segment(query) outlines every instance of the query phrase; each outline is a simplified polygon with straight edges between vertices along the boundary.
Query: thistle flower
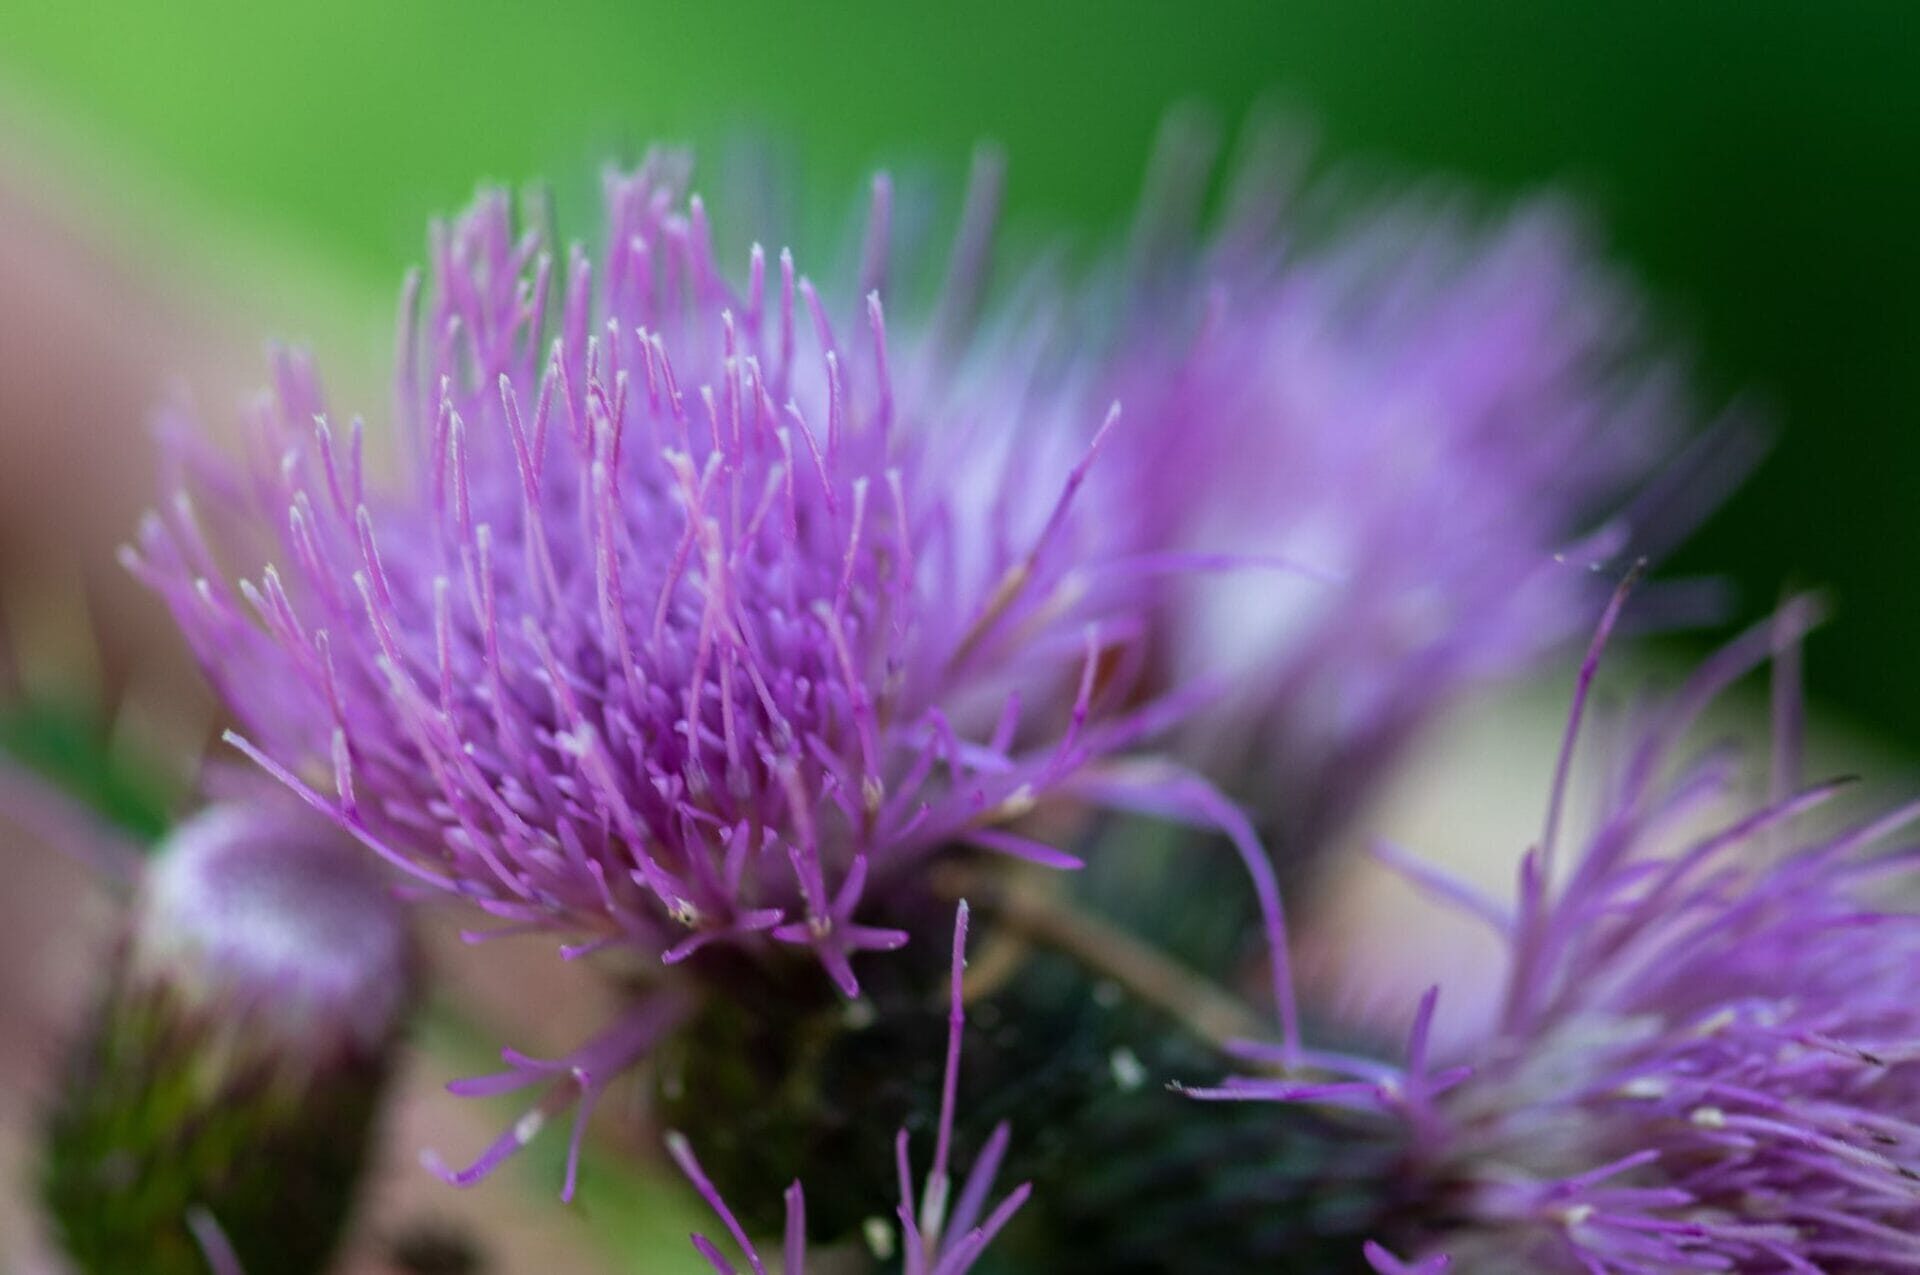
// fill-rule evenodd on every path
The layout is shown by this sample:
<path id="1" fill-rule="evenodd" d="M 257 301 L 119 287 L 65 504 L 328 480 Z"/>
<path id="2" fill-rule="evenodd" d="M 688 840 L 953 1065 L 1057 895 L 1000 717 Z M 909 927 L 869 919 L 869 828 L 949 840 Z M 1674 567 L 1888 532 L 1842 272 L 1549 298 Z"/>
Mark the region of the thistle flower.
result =
<path id="1" fill-rule="evenodd" d="M 1776 646 L 1792 646 L 1811 620 L 1811 606 L 1799 602 L 1721 651 L 1630 741 L 1613 776 L 1601 817 L 1563 874 L 1555 869 L 1564 789 L 1589 681 L 1619 605 L 1616 599 L 1584 665 L 1542 839 L 1521 863 L 1518 897 L 1510 908 L 1416 867 L 1417 878 L 1495 927 L 1509 948 L 1501 1013 L 1482 1039 L 1454 1059 L 1432 1059 L 1428 1044 L 1436 993 L 1422 1000 L 1404 1066 L 1320 1059 L 1328 1075 L 1238 1079 L 1200 1096 L 1328 1105 L 1394 1127 L 1406 1137 L 1421 1198 L 1391 1238 L 1436 1264 L 1445 1254 L 1473 1272 L 1882 1272 L 1920 1268 L 1920 1024 L 1912 991 L 1920 972 L 1920 918 L 1885 890 L 1887 878 L 1911 871 L 1912 850 L 1885 855 L 1874 850 L 1920 815 L 1920 803 L 1836 832 L 1813 831 L 1807 818 L 1843 785 L 1798 785 L 1791 652 L 1786 658 L 1771 797 L 1741 804 L 1742 777 L 1724 750 L 1683 761 L 1680 741 L 1709 700 Z M 1375 1269 L 1396 1270 L 1383 1248 Z"/>
<path id="2" fill-rule="evenodd" d="M 956 911 L 950 974 L 949 1027 L 934 1159 L 916 1206 L 908 1131 L 901 1128 L 894 1143 L 901 1201 L 894 1211 L 899 1223 L 900 1258 L 904 1275 L 965 1275 L 1029 1197 L 1032 1184 L 1024 1183 L 989 1209 L 988 1197 L 1010 1139 L 1006 1123 L 997 1126 L 954 1198 L 948 1160 L 952 1149 L 964 1013 L 963 986 L 968 910 L 963 900 Z M 765 1266 L 749 1235 L 703 1169 L 685 1136 L 669 1135 L 670 1151 L 681 1169 L 725 1225 L 755 1275 L 765 1275 Z M 808 1250 L 805 1196 L 797 1180 L 785 1192 L 784 1264 L 779 1268 L 787 1275 L 804 1275 Z M 695 1234 L 692 1244 L 718 1275 L 736 1275 L 737 1269 L 706 1236 Z M 869 1227 L 869 1239 L 881 1257 L 894 1256 L 893 1230 L 875 1217 Z"/>
<path id="3" fill-rule="evenodd" d="M 1544 199 L 1494 217 L 1424 192 L 1362 199 L 1328 185 L 1300 187 L 1285 140 L 1259 134 L 1211 235 L 1197 227 L 1213 154 L 1204 130 L 1176 117 L 1155 164 L 1137 230 L 1130 288 L 1104 305 L 1119 314 L 1107 372 L 1087 379 L 1126 404 L 1127 422 L 1089 482 L 1135 552 L 1213 565 L 1164 577 L 1172 603 L 1155 611 L 1158 656 L 1175 683 L 1203 677 L 1231 690 L 1188 722 L 1187 757 L 1259 809 L 1274 849 L 1307 854 L 1367 796 L 1386 765 L 1435 711 L 1468 686 L 1516 673 L 1586 631 L 1603 598 L 1589 567 L 1662 552 L 1743 472 L 1752 439 L 1729 424 L 1680 449 L 1693 413 L 1674 367 L 1654 353 L 1633 288 L 1609 271 L 1570 210 Z"/>
<path id="4" fill-rule="evenodd" d="M 328 827 L 272 799 L 262 804 L 213 806 L 170 833 L 146 871 L 105 994 L 63 1073 L 46 1129 L 41 1176 L 42 1196 L 67 1255 L 82 1272 L 203 1272 L 205 1247 L 236 1255 L 256 1272 L 318 1272 L 341 1234 L 368 1147 L 378 1100 L 412 993 L 413 964 L 401 910 L 375 872 Z"/>
<path id="5" fill-rule="evenodd" d="M 859 994 L 854 957 L 904 945 L 908 932 L 884 921 L 890 897 L 916 894 L 929 856 L 962 845 L 1065 867 L 1076 859 L 1005 825 L 1166 719 L 1169 707 L 1127 701 L 1122 647 L 1142 628 L 1138 564 L 1112 552 L 1075 497 L 1116 419 L 1108 405 L 1061 465 L 1039 473 L 1016 440 L 1026 419 L 1078 406 L 965 345 L 993 200 L 970 200 L 945 305 L 904 341 L 889 331 L 881 304 L 891 192 L 878 181 L 855 313 L 840 315 L 783 252 L 775 266 L 755 247 L 738 290 L 726 280 L 680 157 L 662 154 L 606 182 L 607 240 L 598 262 L 577 247 L 559 265 L 540 226 L 516 235 L 506 196 L 492 192 L 432 239 L 432 288 L 409 285 L 403 304 L 397 396 L 410 473 L 393 489 L 369 475 L 360 421 L 341 429 L 304 358 L 278 355 L 272 390 L 253 406 L 260 463 L 236 474 L 175 427 L 173 456 L 187 477 L 126 560 L 162 593 L 242 727 L 235 744 L 421 886 L 460 897 L 513 931 L 556 931 L 569 958 L 611 947 L 673 966 L 710 947 L 766 964 L 783 948 L 808 950 L 847 998 Z M 484 1172 L 577 1098 L 581 1120 L 606 1085 L 686 1015 L 693 996 L 670 985 L 569 1058 L 547 1064 L 509 1053 L 510 1071 L 465 1092 L 549 1085 L 549 1094 L 459 1181 Z M 998 499 L 982 511 L 954 480 L 960 456 L 985 451 L 1005 461 Z M 257 579 L 229 585 L 224 563 L 266 563 Z"/>

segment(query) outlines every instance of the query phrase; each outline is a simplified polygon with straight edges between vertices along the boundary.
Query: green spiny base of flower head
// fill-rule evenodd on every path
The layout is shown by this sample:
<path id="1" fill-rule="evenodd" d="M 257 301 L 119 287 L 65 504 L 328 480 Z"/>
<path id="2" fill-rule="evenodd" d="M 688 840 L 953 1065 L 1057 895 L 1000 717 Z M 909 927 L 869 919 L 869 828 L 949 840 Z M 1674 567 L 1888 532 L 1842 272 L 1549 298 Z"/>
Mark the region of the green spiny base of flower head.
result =
<path id="1" fill-rule="evenodd" d="M 685 1133 L 716 1183 L 755 1234 L 780 1230 L 782 1192 L 798 1176 L 807 1176 L 807 1225 L 816 1244 L 856 1237 L 868 1216 L 889 1214 L 896 1185 L 890 1130 L 928 1127 L 937 1108 L 946 1029 L 945 1010 L 935 1006 L 944 975 L 917 944 L 888 962 L 876 962 L 858 1003 L 847 1003 L 804 963 L 720 969 L 709 959 L 701 972 L 720 988 L 657 1055 L 654 1072 L 661 1123 Z"/>
<path id="2" fill-rule="evenodd" d="M 1168 1089 L 1169 1081 L 1210 1082 L 1228 1065 L 1214 1048 L 1086 963 L 1024 936 L 979 897 L 960 1077 L 954 1163 L 962 1170 L 998 1123 L 1014 1131 L 1001 1182 L 1034 1179 L 1035 1196 L 981 1270 L 1246 1271 L 1248 1262 L 1287 1272 L 1296 1257 L 1349 1270 L 1360 1243 L 1392 1210 L 1397 1148 L 1318 1115 L 1251 1104 L 1207 1105 Z M 776 985 L 763 971 L 740 971 L 666 1050 L 658 1072 L 663 1119 L 699 1145 L 703 1164 L 752 1232 L 777 1233 L 782 1190 L 797 1174 L 806 1176 L 809 1231 L 819 1243 L 857 1239 L 871 1218 L 891 1224 L 897 1177 L 888 1129 L 906 1127 L 918 1156 L 930 1154 L 948 1024 L 943 970 L 933 943 L 916 943 L 897 959 L 876 965 L 858 1006 Z M 1087 855 L 1088 869 L 1050 882 L 1064 906 L 1097 916 L 1205 978 L 1224 984 L 1260 961 L 1245 937 L 1258 931 L 1231 856 L 1199 838 L 1133 831 Z"/>
<path id="3" fill-rule="evenodd" d="M 698 971 L 717 986 L 697 1015 L 657 1055 L 656 1077 L 661 1119 L 700 1148 L 701 1162 L 752 1232 L 779 1230 L 782 1192 L 797 1175 L 807 1177 L 807 1229 L 820 1245 L 859 1238 L 871 1218 L 890 1223 L 898 1189 L 891 1130 L 902 1129 L 929 1145 L 939 1106 L 948 1025 L 946 953 L 918 938 L 904 951 L 865 970 L 862 1000 L 849 1005 L 800 961 L 778 966 L 705 960 Z M 1003 1181 L 1016 1181 L 1063 1105 L 1078 1104 L 1093 1087 L 1111 1083 L 1105 1029 L 1094 1024 L 1112 1014 L 1112 1002 L 1094 1002 L 1069 962 L 1028 949 L 995 991 L 969 1000 L 962 1043 L 954 1163 L 964 1167 L 997 1123 L 1006 1119 L 1019 1131 Z M 1007 939 L 983 907 L 978 914 L 971 964 L 983 969 Z M 937 932 L 937 918 L 952 904 L 928 898 L 922 916 L 884 918 L 918 936 Z"/>
<path id="4" fill-rule="evenodd" d="M 1035 1275 L 1069 1269 L 1099 1271 L 1106 1275 L 1242 1275 L 1250 1269 L 1284 1275 L 1353 1275 L 1364 1240 L 1393 1232 L 1406 1182 L 1401 1148 L 1371 1130 L 1308 1112 L 1279 1110 L 1256 1104 L 1201 1104 L 1157 1087 L 1110 1095 L 1087 1106 L 1058 1136 L 1063 1153 L 1042 1190 L 981 1269 L 981 1275 Z"/>
<path id="5" fill-rule="evenodd" d="M 1075 1006 L 1123 998 L 1104 1016 L 1081 1020 L 1095 1034 L 1079 1048 L 1110 1063 L 1111 1077 L 1092 1076 L 1076 1103 L 1063 1105 L 1037 1130 L 1035 1176 L 1044 1185 L 981 1270 L 982 1275 L 1032 1275 L 1070 1268 L 1125 1275 L 1172 1271 L 1195 1275 L 1241 1275 L 1252 1269 L 1287 1275 L 1349 1275 L 1356 1267 L 1361 1242 L 1391 1226 L 1404 1180 L 1403 1148 L 1364 1124 L 1266 1104 L 1202 1104 L 1172 1089 L 1169 1082 L 1207 1083 L 1233 1064 L 1179 1023 L 1137 1003 L 1081 966 L 1060 964 L 1048 979 L 1022 981 L 1018 1012 L 1046 1025 L 1064 1020 Z M 1242 870 L 1219 840 L 1170 828 L 1134 828 L 1100 846 L 1073 882 L 1072 899 L 1201 977 L 1230 987 L 1260 965 L 1258 916 Z"/>
<path id="6" fill-rule="evenodd" d="M 83 1275 L 205 1275 L 208 1263 L 187 1223 L 193 1210 L 205 1210 L 229 1240 L 248 1275 L 314 1275 L 323 1269 L 344 1228 L 366 1155 L 385 1068 L 384 1061 L 353 1050 L 291 1063 L 283 1055 L 258 1049 L 241 1020 L 221 1022 L 186 1006 L 159 985 L 137 982 L 124 974 L 116 979 L 69 1056 L 46 1124 L 39 1184 L 47 1214 L 73 1267 Z"/>
<path id="7" fill-rule="evenodd" d="M 1265 1104 L 1204 1104 L 1167 1088 L 1168 1080 L 1212 1079 L 1224 1065 L 1217 1055 L 1157 1013 L 1120 998 L 1058 954 L 1033 953 L 1006 984 L 968 1007 L 954 1163 L 964 1169 L 996 1123 L 1006 1119 L 1015 1130 L 1001 1182 L 1035 1181 L 1035 1195 L 978 1270 L 1018 1275 L 1080 1270 L 1126 1273 L 1350 1272 L 1363 1240 L 1393 1231 L 1405 1180 L 1400 1147 L 1362 1124 Z M 750 1202 L 776 1201 L 796 1173 L 807 1177 L 808 1224 L 816 1243 L 858 1240 L 871 1218 L 891 1225 L 896 1178 L 891 1140 L 875 1132 L 904 1124 L 919 1158 L 930 1154 L 945 1016 L 925 997 L 879 1005 L 870 1017 L 829 1009 L 783 1029 L 734 1002 L 713 1007 L 677 1042 L 662 1074 L 666 1120 L 701 1140 L 702 1162 L 729 1197 L 747 1203 L 742 1219 L 752 1233 L 777 1234 L 782 1216 Z"/>

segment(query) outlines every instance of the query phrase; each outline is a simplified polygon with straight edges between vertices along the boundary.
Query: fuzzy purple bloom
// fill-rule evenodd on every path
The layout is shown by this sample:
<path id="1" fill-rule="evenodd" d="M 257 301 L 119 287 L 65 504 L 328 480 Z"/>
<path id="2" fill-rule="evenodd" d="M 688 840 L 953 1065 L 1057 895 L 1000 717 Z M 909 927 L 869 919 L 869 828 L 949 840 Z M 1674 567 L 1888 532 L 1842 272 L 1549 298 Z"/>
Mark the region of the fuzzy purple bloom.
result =
<path id="1" fill-rule="evenodd" d="M 900 1130 L 895 1141 L 900 1200 L 894 1212 L 899 1224 L 903 1275 L 967 1275 L 986 1248 L 1031 1195 L 1031 1184 L 1022 1184 L 990 1209 L 986 1201 L 1009 1143 L 1009 1128 L 1004 1122 L 995 1129 L 962 1184 L 958 1198 L 952 1200 L 949 1169 L 964 1015 L 963 986 L 968 910 L 963 900 L 956 913 L 951 964 L 949 1034 L 933 1165 L 920 1192 L 914 1192 L 907 1130 Z M 726 1226 L 755 1275 L 765 1275 L 765 1266 L 754 1244 L 702 1168 L 687 1139 L 675 1133 L 669 1137 L 670 1152 L 688 1178 Z M 804 1275 L 807 1251 L 804 1190 L 796 1180 L 785 1194 L 784 1275 Z M 704 1235 L 694 1235 L 692 1244 L 718 1275 L 737 1275 L 737 1267 Z"/>
<path id="2" fill-rule="evenodd" d="M 1156 655 L 1172 682 L 1204 677 L 1232 689 L 1215 709 L 1192 719 L 1187 756 L 1261 807 L 1290 849 L 1310 850 L 1358 804 L 1420 726 L 1464 688 L 1520 671 L 1585 632 L 1604 595 L 1590 567 L 1663 551 L 1742 473 L 1752 438 L 1734 426 L 1710 432 L 1676 456 L 1693 413 L 1675 369 L 1652 355 L 1634 291 L 1610 273 L 1570 210 L 1544 201 L 1493 217 L 1421 193 L 1359 201 L 1327 184 L 1299 186 L 1286 141 L 1256 145 L 1210 234 L 1197 225 L 1210 167 L 1207 141 L 1177 119 L 1157 160 L 1135 238 L 1133 283 L 1111 308 L 1123 316 L 1098 392 L 1122 400 L 1128 419 L 1088 486 L 1136 554 L 1216 567 L 1169 574 Z"/>
<path id="3" fill-rule="evenodd" d="M 1178 709 L 1128 698 L 1122 646 L 1142 632 L 1140 572 L 1075 498 L 1116 419 L 1108 403 L 1059 465 L 1038 465 L 1016 440 L 1025 423 L 1081 404 L 997 362 L 1006 348 L 967 336 L 994 205 L 991 179 L 970 200 L 943 305 L 904 338 L 882 316 L 891 188 L 877 181 L 857 304 L 841 315 L 791 263 L 752 249 L 738 289 L 725 278 L 681 156 L 658 154 L 632 175 L 608 175 L 606 247 L 597 262 L 578 246 L 556 261 L 541 226 L 517 234 L 506 196 L 493 192 L 432 238 L 432 286 L 409 285 L 403 303 L 396 399 L 407 472 L 398 486 L 374 481 L 359 420 L 342 427 L 303 357 L 278 354 L 272 387 L 252 408 L 257 463 L 242 473 L 207 452 L 184 422 L 172 429 L 175 499 L 146 523 L 128 564 L 164 596 L 242 728 L 234 743 L 420 886 L 461 897 L 511 931 L 556 931 L 569 958 L 612 947 L 672 966 L 717 943 L 764 958 L 783 948 L 808 950 L 847 997 L 858 995 L 855 957 L 902 946 L 906 932 L 865 919 L 942 848 L 966 844 L 1059 867 L 1077 860 L 1007 825 Z M 597 1093 L 687 1012 L 685 991 L 670 987 L 570 1058 L 547 1064 L 509 1053 L 510 1073 L 470 1086 L 476 1093 L 551 1083 L 550 1094 L 475 1167 L 483 1172 L 562 1106 Z M 996 456 L 992 500 L 954 477 Z"/>
<path id="4" fill-rule="evenodd" d="M 1434 993 L 1423 999 L 1404 1066 L 1332 1063 L 1333 1076 L 1238 1079 L 1200 1096 L 1340 1105 L 1400 1127 L 1433 1208 L 1408 1224 L 1433 1261 L 1444 1252 L 1471 1271 L 1630 1275 L 1707 1271 L 1864 1273 L 1920 1269 L 1920 915 L 1889 896 L 1888 879 L 1912 872 L 1913 849 L 1878 850 L 1920 815 L 1920 802 L 1838 832 L 1811 830 L 1807 819 L 1844 785 L 1798 785 L 1795 688 L 1781 688 L 1772 796 L 1756 805 L 1744 797 L 1743 776 L 1725 750 L 1683 758 L 1681 739 L 1720 689 L 1780 647 L 1787 684 L 1812 607 L 1798 602 L 1717 654 L 1629 742 L 1612 774 L 1603 814 L 1563 874 L 1555 869 L 1565 783 L 1586 692 L 1615 604 L 1585 664 L 1542 840 L 1523 860 L 1517 901 L 1508 907 L 1449 881 L 1422 878 L 1498 930 L 1510 952 L 1501 1012 L 1482 1040 L 1441 1067 L 1428 1055 Z"/>
<path id="5" fill-rule="evenodd" d="M 576 247 L 562 272 L 553 340 L 546 313 L 556 268 L 540 231 L 516 237 L 506 197 L 492 193 L 434 239 L 434 283 L 423 322 L 408 291 L 398 394 L 412 477 L 396 492 L 369 484 L 359 424 L 339 429 L 301 358 L 281 355 L 272 393 L 255 407 L 264 461 L 248 479 L 216 474 L 202 485 L 278 529 L 281 540 L 259 579 L 230 589 L 184 498 L 144 528 L 137 568 L 163 591 L 246 730 L 242 746 L 422 884 L 460 894 L 511 925 L 556 928 L 680 961 L 704 944 L 763 935 L 811 948 L 850 996 L 852 954 L 905 941 L 852 920 L 869 883 L 1029 806 L 1088 752 L 1086 698 L 1052 724 L 1050 746 L 1025 749 L 1017 691 L 1055 693 L 1101 645 L 1085 629 L 1103 616 L 1059 587 L 1089 537 L 1065 535 L 1077 472 L 1057 474 L 1055 518 L 1025 544 L 955 520 L 941 492 L 937 436 L 921 402 L 898 400 L 878 294 L 869 294 L 843 344 L 811 282 L 753 252 L 743 293 L 722 280 L 699 199 L 684 201 L 682 165 L 658 156 L 632 177 L 608 177 L 608 249 L 598 267 Z"/>

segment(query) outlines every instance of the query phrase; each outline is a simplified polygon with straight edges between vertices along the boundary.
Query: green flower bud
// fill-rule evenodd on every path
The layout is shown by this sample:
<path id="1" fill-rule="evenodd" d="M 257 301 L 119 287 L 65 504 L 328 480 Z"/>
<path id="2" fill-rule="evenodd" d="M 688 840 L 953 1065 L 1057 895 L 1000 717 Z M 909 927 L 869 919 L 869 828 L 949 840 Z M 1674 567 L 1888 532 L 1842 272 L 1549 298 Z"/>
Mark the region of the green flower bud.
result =
<path id="1" fill-rule="evenodd" d="M 205 1275 L 207 1265 L 193 1223 L 217 1225 L 249 1275 L 309 1275 L 322 1269 L 343 1231 L 368 1151 L 380 1097 L 413 995 L 415 963 L 401 906 L 355 850 L 297 810 L 227 805 L 207 809 L 168 837 L 147 869 L 100 999 L 68 1058 L 45 1127 L 40 1189 L 53 1226 L 68 1256 L 82 1275 Z"/>

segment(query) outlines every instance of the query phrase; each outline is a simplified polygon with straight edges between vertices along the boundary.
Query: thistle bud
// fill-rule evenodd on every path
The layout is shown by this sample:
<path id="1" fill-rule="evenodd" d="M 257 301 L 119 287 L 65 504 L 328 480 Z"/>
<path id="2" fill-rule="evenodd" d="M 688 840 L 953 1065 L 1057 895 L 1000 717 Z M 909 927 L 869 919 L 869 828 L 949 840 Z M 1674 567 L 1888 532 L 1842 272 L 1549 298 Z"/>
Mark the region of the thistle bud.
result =
<path id="1" fill-rule="evenodd" d="M 305 1275 L 322 1269 L 344 1227 L 367 1152 L 380 1095 L 412 996 L 413 961 L 401 906 L 361 859 L 318 824 L 284 809 L 223 804 L 179 826 L 149 865 L 93 1015 L 70 1052 L 45 1128 L 40 1190 L 52 1223 L 75 1269 L 86 1274 L 205 1275 L 201 1235 L 210 1220 L 250 1275 Z"/>

